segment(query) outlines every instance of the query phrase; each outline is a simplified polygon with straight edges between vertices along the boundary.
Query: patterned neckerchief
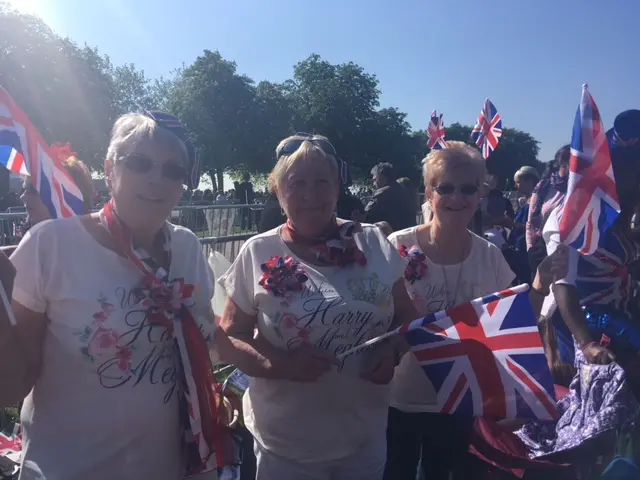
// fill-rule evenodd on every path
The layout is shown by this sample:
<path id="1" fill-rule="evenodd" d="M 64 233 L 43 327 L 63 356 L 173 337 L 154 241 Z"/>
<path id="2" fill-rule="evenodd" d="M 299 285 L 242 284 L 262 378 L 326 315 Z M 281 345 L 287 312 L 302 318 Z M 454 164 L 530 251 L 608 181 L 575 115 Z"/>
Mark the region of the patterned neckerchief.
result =
<path id="1" fill-rule="evenodd" d="M 361 225 L 355 222 L 347 221 L 339 225 L 334 217 L 332 225 L 326 235 L 319 237 L 311 238 L 301 237 L 288 219 L 286 223 L 286 228 L 292 241 L 296 243 L 308 245 L 320 261 L 327 264 L 342 267 L 356 263 L 362 266 L 366 265 L 367 260 L 364 254 L 358 247 L 354 238 L 354 234 L 362 231 Z"/>
<path id="2" fill-rule="evenodd" d="M 104 207 L 100 214 L 100 221 L 115 241 L 119 253 L 129 260 L 139 269 L 142 276 L 142 290 L 146 297 L 142 304 L 148 307 L 148 318 L 151 323 L 164 326 L 171 333 L 180 357 L 179 365 L 181 370 L 179 386 L 181 411 L 180 415 L 185 433 L 184 438 L 187 450 L 187 470 L 189 474 L 199 473 L 223 466 L 223 434 L 218 421 L 218 393 L 215 388 L 214 378 L 206 342 L 195 320 L 185 302 L 192 294 L 194 286 L 185 283 L 183 278 L 170 280 L 168 272 L 161 266 L 144 249 L 134 248 L 132 235 L 126 226 L 121 222 L 116 213 L 114 204 L 112 199 Z M 170 254 L 171 235 L 166 225 L 162 230 L 164 250 Z"/>

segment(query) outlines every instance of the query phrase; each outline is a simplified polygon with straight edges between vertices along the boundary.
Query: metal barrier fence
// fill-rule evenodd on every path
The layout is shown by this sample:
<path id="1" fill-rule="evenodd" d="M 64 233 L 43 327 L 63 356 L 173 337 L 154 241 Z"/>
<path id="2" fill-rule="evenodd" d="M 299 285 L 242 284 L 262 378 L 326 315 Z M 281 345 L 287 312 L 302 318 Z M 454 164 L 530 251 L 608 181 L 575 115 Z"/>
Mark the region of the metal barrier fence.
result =
<path id="1" fill-rule="evenodd" d="M 233 261 L 243 243 L 249 238 L 257 233 L 257 229 L 264 205 L 254 204 L 245 204 L 241 205 L 195 205 L 179 206 L 171 212 L 171 222 L 189 228 L 200 238 L 207 256 L 212 249 L 217 250 L 231 261 Z M 18 244 L 21 237 L 21 228 L 26 220 L 26 212 L 9 212 L 0 214 L 0 248 Z"/>

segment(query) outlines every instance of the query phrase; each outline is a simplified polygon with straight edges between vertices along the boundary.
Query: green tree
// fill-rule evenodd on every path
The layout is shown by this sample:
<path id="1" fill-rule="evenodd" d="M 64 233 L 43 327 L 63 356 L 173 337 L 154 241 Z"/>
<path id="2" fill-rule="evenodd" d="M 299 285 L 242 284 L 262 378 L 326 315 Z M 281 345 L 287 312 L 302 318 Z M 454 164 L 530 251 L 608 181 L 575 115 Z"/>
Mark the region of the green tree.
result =
<path id="1" fill-rule="evenodd" d="M 255 156 L 255 144 L 250 135 L 251 114 L 255 112 L 256 91 L 251 78 L 237 73 L 235 63 L 224 59 L 219 53 L 206 50 L 192 64 L 178 71 L 167 98 L 167 108 L 181 119 L 194 137 L 196 144 L 202 148 L 201 155 L 204 171 L 210 175 L 213 184 L 221 188 L 225 171 L 243 166 Z"/>
<path id="2" fill-rule="evenodd" d="M 83 160 L 95 168 L 101 166 L 107 145 L 108 133 L 116 113 L 113 102 L 114 88 L 110 74 L 110 63 L 94 49 L 88 47 L 80 48 L 70 40 L 60 38 L 39 18 L 18 13 L 8 8 L 6 4 L 0 5 L 0 83 L 27 114 L 35 126 L 49 143 L 58 141 L 71 143 L 73 148 Z"/>
<path id="3" fill-rule="evenodd" d="M 126 64 L 113 68 L 111 73 L 114 85 L 114 99 L 115 107 L 119 114 L 139 111 L 142 109 L 153 109 L 157 108 L 156 103 L 158 99 L 158 94 L 154 89 L 159 82 L 153 82 L 146 77 L 143 70 L 138 70 L 134 64 Z"/>

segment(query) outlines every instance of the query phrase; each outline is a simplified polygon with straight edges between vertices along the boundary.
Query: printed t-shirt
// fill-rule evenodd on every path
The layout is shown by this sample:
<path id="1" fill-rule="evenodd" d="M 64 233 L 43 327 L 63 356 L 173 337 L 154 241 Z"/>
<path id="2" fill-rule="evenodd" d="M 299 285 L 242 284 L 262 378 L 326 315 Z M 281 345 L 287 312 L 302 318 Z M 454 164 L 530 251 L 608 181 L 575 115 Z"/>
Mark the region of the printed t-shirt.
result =
<path id="1" fill-rule="evenodd" d="M 131 262 L 99 244 L 82 225 L 78 217 L 43 222 L 28 231 L 11 258 L 17 270 L 12 299 L 34 312 L 46 313 L 47 323 L 43 346 L 42 369 L 33 389 L 25 399 L 21 414 L 24 456 L 20 479 L 51 479 L 62 478 L 70 480 L 135 479 L 147 478 L 173 480 L 181 479 L 183 472 L 176 378 L 177 355 L 169 332 L 161 326 L 149 324 L 139 286 L 143 275 Z M 207 339 L 211 342 L 214 327 L 204 316 L 209 309 L 214 286 L 212 276 L 198 240 L 190 230 L 169 224 L 172 260 L 169 275 L 171 279 L 181 278 L 195 287 L 188 302 Z"/>
<path id="2" fill-rule="evenodd" d="M 434 263 L 427 257 L 425 262 L 427 269 L 423 277 L 412 284 L 405 280 L 408 293 L 420 315 L 424 315 L 440 311 L 498 291 L 508 287 L 515 277 L 499 249 L 494 245 L 469 231 L 472 236 L 472 243 L 470 253 L 464 261 L 458 264 L 444 265 Z M 436 390 L 427 377 L 413 354 L 409 351 L 402 359 L 396 370 L 391 385 L 391 406 L 405 412 L 430 412 L 437 399 Z M 388 239 L 397 249 L 403 245 L 408 248 L 418 244 L 416 232 L 418 227 L 412 227 L 393 233 Z"/>
<path id="3" fill-rule="evenodd" d="M 304 344 L 315 345 L 336 356 L 363 342 L 387 332 L 394 315 L 393 284 L 401 278 L 404 267 L 404 261 L 376 226 L 365 224 L 362 232 L 354 234 L 355 241 L 366 257 L 366 266 L 354 264 L 344 267 L 309 265 L 295 256 L 282 239 L 279 227 L 251 238 L 244 245 L 230 269 L 218 282 L 243 312 L 257 315 L 258 334 L 275 347 L 284 350 L 294 349 Z M 245 424 L 263 448 L 278 455 L 304 463 L 324 462 L 345 458 L 367 444 L 373 435 L 385 435 L 389 397 L 389 386 L 376 385 L 360 378 L 360 372 L 367 359 L 367 351 L 348 355 L 340 365 L 314 382 L 296 382 L 278 379 L 251 378 L 249 388 L 243 399 Z M 263 275 L 261 265 L 274 256 L 295 258 L 308 277 L 300 292 L 293 292 L 286 298 L 274 295 L 258 284 Z"/>

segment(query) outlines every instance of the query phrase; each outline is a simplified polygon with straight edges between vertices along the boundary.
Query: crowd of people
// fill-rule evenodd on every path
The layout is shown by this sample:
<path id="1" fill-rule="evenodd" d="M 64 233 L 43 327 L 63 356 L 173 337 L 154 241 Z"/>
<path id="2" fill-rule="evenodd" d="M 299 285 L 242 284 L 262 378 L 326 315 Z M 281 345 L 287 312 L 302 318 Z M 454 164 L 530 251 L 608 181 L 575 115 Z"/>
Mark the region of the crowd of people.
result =
<path id="1" fill-rule="evenodd" d="M 110 198 L 99 212 L 51 221 L 28 180 L 23 191 L 32 226 L 9 258 L 0 254 L 0 282 L 13 303 L 0 311 L 0 407 L 20 404 L 23 445 L 20 479 L 124 479 L 237 478 L 238 451 L 255 469 L 242 471 L 244 480 L 383 480 L 513 478 L 596 478 L 615 454 L 614 442 L 598 446 L 597 455 L 584 455 L 605 433 L 618 440 L 632 428 L 640 408 L 637 401 L 640 342 L 635 289 L 637 246 L 630 220 L 640 200 L 640 110 L 619 114 L 609 136 L 622 213 L 594 255 L 580 255 L 559 242 L 558 217 L 567 183 L 569 148 L 564 146 L 543 174 L 524 166 L 513 178 L 522 197 L 516 208 L 503 197 L 477 149 L 461 142 L 449 142 L 445 149 L 431 151 L 423 161 L 424 205 L 388 163 L 377 164 L 371 173 L 374 190 L 365 204 L 350 192 L 350 171 L 326 136 L 297 134 L 278 143 L 259 234 L 249 238 L 225 274 L 215 279 L 196 236 L 188 229 L 167 222 L 197 164 L 185 130 L 175 118 L 150 113 L 126 115 L 115 121 L 104 165 Z M 530 283 L 529 295 L 556 388 L 558 419 L 547 422 L 505 422 L 433 412 L 437 388 L 425 375 L 402 336 L 394 335 L 374 347 L 346 354 L 352 347 L 421 317 L 518 284 Z M 229 427 L 232 423 L 212 376 L 212 361 L 238 367 L 250 380 L 239 409 L 250 439 L 230 452 Z M 248 177 L 233 190 L 243 205 L 257 199 Z M 224 311 L 214 312 L 210 303 L 217 287 L 227 295 Z M 415 212 L 421 207 L 425 221 L 418 225 Z"/>

